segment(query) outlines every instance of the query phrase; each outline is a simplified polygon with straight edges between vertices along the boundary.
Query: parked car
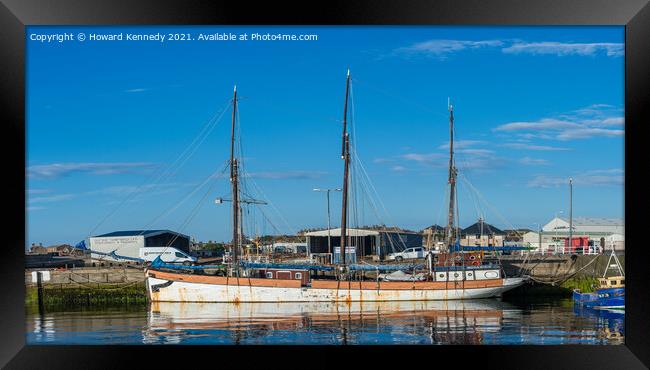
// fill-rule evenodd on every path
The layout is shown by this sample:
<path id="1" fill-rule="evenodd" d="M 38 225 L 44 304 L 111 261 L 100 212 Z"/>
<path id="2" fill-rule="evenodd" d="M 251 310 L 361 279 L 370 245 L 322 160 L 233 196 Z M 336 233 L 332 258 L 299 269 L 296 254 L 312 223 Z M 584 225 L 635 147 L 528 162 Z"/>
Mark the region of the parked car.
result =
<path id="1" fill-rule="evenodd" d="M 401 261 L 405 259 L 411 259 L 424 258 L 426 253 L 425 249 L 422 247 L 415 247 L 413 248 L 409 248 L 404 250 L 404 251 L 393 253 L 388 254 L 387 259 L 390 260 Z"/>

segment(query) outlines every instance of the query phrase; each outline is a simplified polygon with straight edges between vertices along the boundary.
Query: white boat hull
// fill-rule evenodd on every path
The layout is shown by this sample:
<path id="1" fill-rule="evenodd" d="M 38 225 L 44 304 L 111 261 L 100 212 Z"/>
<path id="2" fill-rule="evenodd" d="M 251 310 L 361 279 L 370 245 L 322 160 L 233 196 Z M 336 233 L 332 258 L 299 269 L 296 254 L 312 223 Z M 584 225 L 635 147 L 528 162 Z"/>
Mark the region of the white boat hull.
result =
<path id="1" fill-rule="evenodd" d="M 491 282 L 486 280 L 484 287 L 466 287 L 463 281 L 451 283 L 452 288 L 438 289 L 409 288 L 391 289 L 384 288 L 378 289 L 371 289 L 355 288 L 354 282 L 345 287 L 333 288 L 298 287 L 280 287 L 258 286 L 243 284 L 216 284 L 173 280 L 147 275 L 147 288 L 150 299 L 155 302 L 340 302 L 387 301 L 422 301 L 474 299 L 500 296 L 504 292 L 523 284 L 525 278 L 517 278 L 495 279 Z M 241 278 L 242 283 L 248 279 Z"/>

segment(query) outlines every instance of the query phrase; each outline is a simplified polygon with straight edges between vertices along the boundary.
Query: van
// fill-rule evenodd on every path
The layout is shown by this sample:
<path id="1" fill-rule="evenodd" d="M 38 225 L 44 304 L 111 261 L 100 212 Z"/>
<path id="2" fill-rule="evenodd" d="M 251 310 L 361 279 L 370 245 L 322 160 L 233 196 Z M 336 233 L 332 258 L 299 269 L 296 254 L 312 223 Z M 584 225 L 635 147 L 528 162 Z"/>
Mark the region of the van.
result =
<path id="1" fill-rule="evenodd" d="M 140 248 L 139 253 L 140 258 L 147 262 L 151 262 L 160 256 L 162 261 L 166 263 L 181 263 L 184 265 L 190 265 L 197 262 L 197 258 L 190 256 L 183 252 L 175 248 L 169 247 L 143 247 L 145 248 Z"/>

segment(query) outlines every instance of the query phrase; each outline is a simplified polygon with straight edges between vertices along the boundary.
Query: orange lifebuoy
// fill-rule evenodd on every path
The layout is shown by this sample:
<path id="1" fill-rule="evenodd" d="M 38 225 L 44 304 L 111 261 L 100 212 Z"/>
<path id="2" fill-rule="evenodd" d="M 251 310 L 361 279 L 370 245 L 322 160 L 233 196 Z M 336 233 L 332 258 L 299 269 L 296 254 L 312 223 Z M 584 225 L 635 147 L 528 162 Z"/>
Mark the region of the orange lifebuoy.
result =
<path id="1" fill-rule="evenodd" d="M 480 261 L 476 260 L 475 260 L 471 262 L 471 265 L 475 266 L 479 266 L 480 265 Z"/>

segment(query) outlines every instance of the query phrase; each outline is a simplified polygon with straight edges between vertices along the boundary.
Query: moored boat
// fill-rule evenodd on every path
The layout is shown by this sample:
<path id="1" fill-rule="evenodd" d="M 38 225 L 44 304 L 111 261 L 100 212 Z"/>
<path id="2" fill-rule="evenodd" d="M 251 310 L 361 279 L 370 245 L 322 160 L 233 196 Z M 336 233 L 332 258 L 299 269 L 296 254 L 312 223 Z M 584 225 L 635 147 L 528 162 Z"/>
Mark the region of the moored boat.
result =
<path id="1" fill-rule="evenodd" d="M 575 304 L 590 308 L 616 310 L 624 310 L 625 306 L 625 277 L 620 262 L 612 249 L 603 277 L 599 279 L 599 288 L 594 292 L 583 293 L 578 289 L 574 289 L 573 293 L 573 297 Z M 616 276 L 606 277 L 608 269 L 613 266 L 618 269 L 619 275 Z M 617 263 L 614 265 L 610 265 L 612 258 Z"/>
<path id="2" fill-rule="evenodd" d="M 457 172 L 453 157 L 453 108 L 449 105 L 450 145 L 449 178 L 450 193 L 449 208 L 449 222 L 447 226 L 447 250 L 435 256 L 432 250 L 428 253 L 426 269 L 417 268 L 418 278 L 390 281 L 379 279 L 379 271 L 395 271 L 395 265 L 357 265 L 346 261 L 351 237 L 347 235 L 348 227 L 348 190 L 350 166 L 350 138 L 347 128 L 347 113 L 350 85 L 350 74 L 348 70 L 344 105 L 342 158 L 344 162 L 342 198 L 341 233 L 340 250 L 344 251 L 334 265 L 324 266 L 313 265 L 259 264 L 248 263 L 240 259 L 242 235 L 238 160 L 234 151 L 235 145 L 237 93 L 235 88 L 233 102 L 230 175 L 232 189 L 233 219 L 232 259 L 225 276 L 212 276 L 198 273 L 204 268 L 200 266 L 185 267 L 169 265 L 156 261 L 145 271 L 148 295 L 152 302 L 329 302 L 458 300 L 495 297 L 524 283 L 525 277 L 506 278 L 500 265 L 481 263 L 483 252 L 465 251 L 459 244 L 458 230 L 455 225 L 456 205 L 455 189 Z M 335 273 L 331 280 L 311 276 L 313 271 L 329 271 Z M 376 270 L 376 279 L 368 279 L 362 271 Z M 416 276 L 416 268 L 412 267 L 412 276 Z"/>

